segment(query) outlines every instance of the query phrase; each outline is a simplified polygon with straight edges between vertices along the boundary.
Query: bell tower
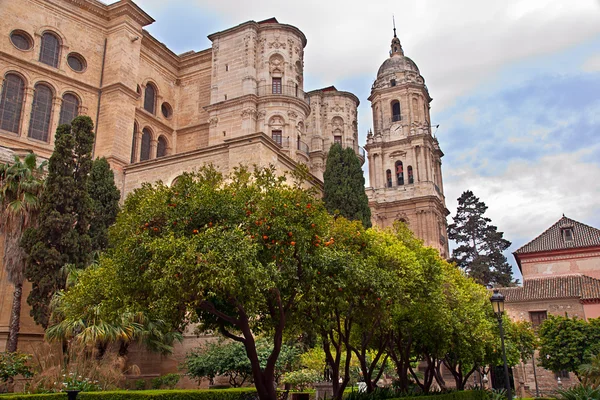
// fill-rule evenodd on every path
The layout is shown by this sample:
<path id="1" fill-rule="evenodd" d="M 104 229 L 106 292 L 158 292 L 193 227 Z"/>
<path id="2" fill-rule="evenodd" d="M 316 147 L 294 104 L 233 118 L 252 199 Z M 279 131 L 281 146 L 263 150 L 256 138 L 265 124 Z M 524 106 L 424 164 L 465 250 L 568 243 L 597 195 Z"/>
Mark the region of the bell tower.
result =
<path id="1" fill-rule="evenodd" d="M 441 159 L 444 155 L 436 138 L 432 135 L 429 112 L 432 99 L 416 64 L 409 58 L 405 56 L 394 26 L 394 34 L 391 44 L 390 55 L 379 68 L 369 99 L 371 103 L 373 116 L 373 129 L 368 132 L 366 149 L 368 153 L 370 185 L 366 190 L 372 212 L 372 224 L 382 228 L 389 227 L 397 220 L 407 223 L 410 229 L 428 246 L 438 249 L 443 258 L 449 257 L 446 216 L 450 213 L 446 208 L 442 178 Z"/>

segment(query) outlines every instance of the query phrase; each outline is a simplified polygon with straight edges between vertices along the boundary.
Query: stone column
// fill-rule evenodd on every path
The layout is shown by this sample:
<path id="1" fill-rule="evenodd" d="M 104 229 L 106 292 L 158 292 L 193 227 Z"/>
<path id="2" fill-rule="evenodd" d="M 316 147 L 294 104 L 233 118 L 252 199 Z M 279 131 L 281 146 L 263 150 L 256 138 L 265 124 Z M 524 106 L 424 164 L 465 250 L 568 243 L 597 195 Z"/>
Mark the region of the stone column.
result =
<path id="1" fill-rule="evenodd" d="M 20 137 L 27 137 L 28 135 L 29 128 L 31 116 L 33 101 L 34 91 L 33 87 L 26 87 L 24 93 L 23 106 L 21 118 L 21 129 L 19 133 Z"/>
<path id="2" fill-rule="evenodd" d="M 53 98 L 52 118 L 51 116 L 50 130 L 48 136 L 48 143 L 52 144 L 54 141 L 55 132 L 58 126 L 60 118 L 62 103 L 62 98 L 58 97 Z"/>
<path id="3" fill-rule="evenodd" d="M 154 138 L 152 138 L 150 144 L 150 159 L 155 159 L 157 155 L 157 146 L 158 140 Z"/>

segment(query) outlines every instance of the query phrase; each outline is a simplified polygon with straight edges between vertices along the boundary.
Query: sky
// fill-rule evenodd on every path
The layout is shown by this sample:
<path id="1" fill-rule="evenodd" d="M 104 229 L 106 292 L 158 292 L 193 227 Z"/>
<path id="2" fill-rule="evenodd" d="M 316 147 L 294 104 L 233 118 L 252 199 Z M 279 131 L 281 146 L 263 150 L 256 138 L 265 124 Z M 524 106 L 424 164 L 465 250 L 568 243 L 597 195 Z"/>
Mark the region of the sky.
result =
<path id="1" fill-rule="evenodd" d="M 367 99 L 378 68 L 387 57 L 392 36 L 392 14 L 396 21 L 397 32 L 406 55 L 416 62 L 434 100 L 431 104 L 431 123 L 440 127 L 434 132 L 444 153 L 443 172 L 447 208 L 451 212 L 447 222 L 452 223 L 460 194 L 469 189 L 489 206 L 486 214 L 512 244 L 506 254 L 517 278 L 521 278 L 511 253 L 544 231 L 564 215 L 600 229 L 600 5 L 600 0 L 373 0 L 369 1 L 329 0 L 284 1 L 278 0 L 136 0 L 137 4 L 156 20 L 147 30 L 176 53 L 207 49 L 211 44 L 206 36 L 249 20 L 259 21 L 275 16 L 280 23 L 292 24 L 303 31 L 308 40 L 305 50 L 305 92 L 334 84 L 337 89 L 355 93 L 359 99 L 359 141 L 363 145 L 372 122 L 370 105 Z"/>

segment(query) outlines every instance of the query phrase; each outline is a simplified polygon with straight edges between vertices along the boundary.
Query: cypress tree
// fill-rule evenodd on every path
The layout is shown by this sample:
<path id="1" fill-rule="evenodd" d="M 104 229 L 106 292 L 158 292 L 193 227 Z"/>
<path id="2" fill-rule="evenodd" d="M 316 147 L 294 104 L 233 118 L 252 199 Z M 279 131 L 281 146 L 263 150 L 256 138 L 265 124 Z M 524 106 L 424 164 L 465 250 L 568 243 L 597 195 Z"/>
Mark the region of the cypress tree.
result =
<path id="1" fill-rule="evenodd" d="M 453 250 L 452 260 L 471 277 L 481 284 L 489 286 L 509 286 L 514 285 L 511 268 L 502 252 L 510 247 L 511 242 L 503 238 L 503 232 L 499 232 L 496 226 L 491 225 L 491 219 L 483 216 L 488 207 L 470 191 L 465 191 L 458 199 L 457 215 L 453 218 L 454 223 L 448 226 L 448 238 L 454 240 L 459 246 Z"/>
<path id="2" fill-rule="evenodd" d="M 324 202 L 327 209 L 330 213 L 339 214 L 350 220 L 360 220 L 365 228 L 371 227 L 371 212 L 368 204 L 368 200 L 365 190 L 365 181 L 360 162 L 353 149 L 349 148 L 342 149 L 341 145 L 335 144 L 329 149 L 326 165 L 326 169 L 324 173 Z"/>
<path id="3" fill-rule="evenodd" d="M 88 183 L 88 193 L 92 202 L 92 216 L 89 233 L 92 243 L 92 249 L 95 251 L 105 250 L 108 245 L 108 228 L 115 222 L 119 207 L 120 193 L 115 184 L 114 179 L 114 175 L 106 159 L 104 157 L 94 160 Z"/>
<path id="4" fill-rule="evenodd" d="M 61 270 L 67 263 L 81 269 L 87 266 L 91 258 L 91 241 L 88 233 L 91 217 L 91 203 L 87 190 L 87 183 L 92 164 L 93 124 L 88 116 L 79 116 L 72 121 L 72 125 L 65 124 L 58 127 L 56 134 L 54 151 L 49 161 L 46 186 L 40 200 L 41 208 L 37 227 L 26 229 L 21 244 L 26 254 L 26 263 L 25 276 L 33 284 L 28 300 L 34 320 L 45 328 L 48 326 L 49 304 L 54 293 L 64 288 L 66 280 Z"/>

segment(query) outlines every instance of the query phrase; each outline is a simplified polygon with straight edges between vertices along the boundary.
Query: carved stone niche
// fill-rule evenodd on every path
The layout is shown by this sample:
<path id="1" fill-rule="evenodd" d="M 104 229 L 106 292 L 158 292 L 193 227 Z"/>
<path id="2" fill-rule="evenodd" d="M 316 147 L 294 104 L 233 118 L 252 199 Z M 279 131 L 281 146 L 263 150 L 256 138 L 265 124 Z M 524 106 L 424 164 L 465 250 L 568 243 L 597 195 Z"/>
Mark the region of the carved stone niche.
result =
<path id="1" fill-rule="evenodd" d="M 270 57 L 269 62 L 269 72 L 272 74 L 283 74 L 285 65 L 284 59 L 282 55 L 278 54 L 275 54 Z"/>

